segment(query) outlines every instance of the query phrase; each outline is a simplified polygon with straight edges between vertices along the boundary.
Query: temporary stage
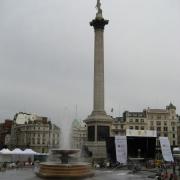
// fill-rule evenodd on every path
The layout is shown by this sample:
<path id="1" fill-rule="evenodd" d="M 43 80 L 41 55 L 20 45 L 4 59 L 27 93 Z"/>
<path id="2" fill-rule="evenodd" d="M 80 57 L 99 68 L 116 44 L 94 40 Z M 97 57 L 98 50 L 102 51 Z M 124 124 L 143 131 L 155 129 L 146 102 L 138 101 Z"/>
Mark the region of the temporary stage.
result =
<path id="1" fill-rule="evenodd" d="M 126 130 L 127 144 L 127 150 L 128 158 L 135 158 L 140 157 L 146 159 L 153 159 L 155 158 L 156 146 L 156 131 L 134 130 L 128 130 L 130 129 Z M 116 162 L 116 156 L 115 141 L 115 137 L 108 137 L 106 141 L 106 145 L 108 157 L 111 161 Z"/>

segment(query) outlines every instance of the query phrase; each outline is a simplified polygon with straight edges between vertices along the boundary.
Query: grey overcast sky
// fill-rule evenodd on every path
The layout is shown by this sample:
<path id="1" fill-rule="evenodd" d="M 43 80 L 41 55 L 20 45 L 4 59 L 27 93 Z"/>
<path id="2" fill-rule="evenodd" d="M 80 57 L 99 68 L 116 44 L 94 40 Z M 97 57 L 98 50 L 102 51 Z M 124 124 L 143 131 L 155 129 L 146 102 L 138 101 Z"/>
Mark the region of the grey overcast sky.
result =
<path id="1" fill-rule="evenodd" d="M 96 0 L 0 0 L 0 114 L 0 121 L 6 118 L 13 118 L 14 114 L 20 111 L 38 114 L 49 117 L 55 121 L 61 120 L 66 112 L 71 118 L 75 118 L 77 105 L 78 118 L 83 119 L 92 112 L 93 88 L 93 56 L 94 32 L 88 23 L 95 17 L 96 9 L 95 10 Z M 163 108 L 171 102 L 178 107 L 176 112 L 180 114 L 180 0 L 102 0 L 102 5 L 104 18 L 109 19 L 109 24 L 105 29 L 105 102 L 106 110 L 109 114 L 112 107 L 115 109 L 113 115 L 120 115 L 124 110 L 135 111 L 141 111 L 145 108 L 149 107 L 154 108 Z"/>

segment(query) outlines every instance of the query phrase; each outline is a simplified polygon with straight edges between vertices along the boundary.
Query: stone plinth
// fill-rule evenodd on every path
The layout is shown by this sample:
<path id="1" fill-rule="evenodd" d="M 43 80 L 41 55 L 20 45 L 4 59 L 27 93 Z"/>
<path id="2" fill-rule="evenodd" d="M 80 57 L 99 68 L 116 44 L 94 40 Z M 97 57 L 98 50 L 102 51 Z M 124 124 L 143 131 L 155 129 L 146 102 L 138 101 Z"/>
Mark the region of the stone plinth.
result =
<path id="1" fill-rule="evenodd" d="M 109 117 L 108 115 L 95 112 L 93 112 L 85 121 L 85 122 L 87 125 L 87 127 L 88 131 L 90 127 L 94 127 L 94 132 L 88 132 L 88 140 L 86 144 L 86 145 L 88 148 L 88 150 L 92 152 L 93 159 L 94 158 L 96 159 L 101 158 L 106 158 L 107 156 L 106 150 L 106 146 L 105 139 L 111 135 L 110 133 L 111 133 L 110 131 L 112 123 L 112 119 L 110 115 Z M 107 128 L 107 134 L 103 134 L 105 135 L 103 137 L 101 133 L 99 133 L 99 127 L 101 128 L 105 128 L 105 131 Z M 92 135 L 94 138 L 93 140 L 91 137 Z M 92 139 L 89 139 L 90 138 Z"/>

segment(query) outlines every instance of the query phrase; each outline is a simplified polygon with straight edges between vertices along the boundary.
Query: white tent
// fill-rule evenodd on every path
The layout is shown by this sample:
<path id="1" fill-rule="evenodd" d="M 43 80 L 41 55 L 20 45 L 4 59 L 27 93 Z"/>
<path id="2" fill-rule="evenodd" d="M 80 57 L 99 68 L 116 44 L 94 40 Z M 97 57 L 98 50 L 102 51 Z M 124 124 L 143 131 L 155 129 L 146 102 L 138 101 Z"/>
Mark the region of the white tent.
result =
<path id="1" fill-rule="evenodd" d="M 1 150 L 0 153 L 1 154 L 11 154 L 11 151 L 9 149 L 5 148 Z"/>
<path id="2" fill-rule="evenodd" d="M 25 149 L 23 152 L 24 154 L 29 155 L 37 155 L 40 154 L 36 152 L 31 149 Z"/>
<path id="3" fill-rule="evenodd" d="M 25 162 L 30 161 L 28 160 L 34 161 L 34 155 L 38 155 L 40 154 L 36 152 L 31 149 L 25 149 L 24 151 L 18 148 L 15 149 L 11 151 L 8 149 L 2 149 L 0 152 L 0 162 L 14 162 L 21 161 Z"/>
<path id="4" fill-rule="evenodd" d="M 16 148 L 12 151 L 11 150 L 11 154 L 16 155 L 23 155 L 24 153 L 24 151 L 20 150 L 22 149 Z"/>
<path id="5" fill-rule="evenodd" d="M 24 155 L 22 150 L 18 148 L 15 148 L 15 149 L 11 151 L 12 157 L 12 161 L 15 162 L 20 161 L 24 161 L 23 155 Z"/>
<path id="6" fill-rule="evenodd" d="M 20 161 L 27 162 L 30 158 L 32 162 L 34 159 L 34 154 L 36 153 L 31 150 L 30 152 L 30 150 L 26 151 L 22 151 L 21 149 L 17 148 L 15 149 L 11 152 L 12 156 L 12 160 L 13 162 Z"/>
<path id="7" fill-rule="evenodd" d="M 11 162 L 11 151 L 8 149 L 2 149 L 0 152 L 0 162 Z"/>

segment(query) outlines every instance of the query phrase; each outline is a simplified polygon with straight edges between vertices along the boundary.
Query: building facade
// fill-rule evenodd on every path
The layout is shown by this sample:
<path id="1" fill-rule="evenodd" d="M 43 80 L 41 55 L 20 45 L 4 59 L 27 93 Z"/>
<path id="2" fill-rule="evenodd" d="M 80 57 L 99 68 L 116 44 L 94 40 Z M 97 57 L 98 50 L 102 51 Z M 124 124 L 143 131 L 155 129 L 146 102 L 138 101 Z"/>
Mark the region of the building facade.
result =
<path id="1" fill-rule="evenodd" d="M 86 124 L 81 121 L 80 121 L 76 119 L 73 121 L 72 128 L 72 148 L 75 149 L 80 149 L 82 150 L 84 145 L 86 144 L 87 140 L 87 129 Z"/>
<path id="2" fill-rule="evenodd" d="M 26 113 L 23 120 L 22 116 L 23 117 L 24 113 L 20 115 L 21 122 L 20 120 L 19 122 L 18 116 L 15 116 L 12 127 L 11 132 L 11 148 L 13 148 L 17 147 L 22 149 L 29 148 L 30 148 L 37 152 L 41 153 L 45 153 L 49 152 L 50 149 L 55 148 L 59 148 L 60 141 L 59 143 L 60 136 L 60 128 L 58 127 L 50 121 L 49 122 L 47 117 L 43 117 L 27 114 Z M 33 116 L 33 119 L 29 118 Z"/>
<path id="3" fill-rule="evenodd" d="M 126 111 L 123 113 L 123 117 L 119 117 L 115 118 L 111 129 L 112 133 L 113 136 L 118 135 L 126 135 L 126 129 L 143 130 L 153 130 L 157 132 L 157 137 L 163 136 L 168 138 L 170 142 L 171 146 L 179 146 L 178 137 L 180 137 L 180 131 L 178 131 L 178 117 L 176 113 L 176 107 L 171 103 L 163 109 L 153 109 L 149 108 L 145 109 L 141 112 L 132 112 Z M 159 145 L 158 138 L 157 139 L 157 145 Z"/>
<path id="4" fill-rule="evenodd" d="M 4 147 L 9 146 L 10 142 L 10 138 L 12 123 L 14 122 L 11 120 L 7 119 L 3 122 L 5 123 L 0 123 L 0 149 Z"/>
<path id="5" fill-rule="evenodd" d="M 179 148 L 180 146 L 180 116 L 178 114 L 177 119 L 177 142 Z"/>
<path id="6" fill-rule="evenodd" d="M 148 129 L 152 130 L 156 130 L 157 132 L 157 137 L 161 136 L 168 137 L 168 138 L 170 142 L 171 146 L 176 146 L 178 145 L 177 140 L 177 123 L 178 121 L 176 111 L 176 107 L 171 103 L 164 109 L 153 109 L 149 108 L 146 110 L 147 114 L 147 121 Z"/>

